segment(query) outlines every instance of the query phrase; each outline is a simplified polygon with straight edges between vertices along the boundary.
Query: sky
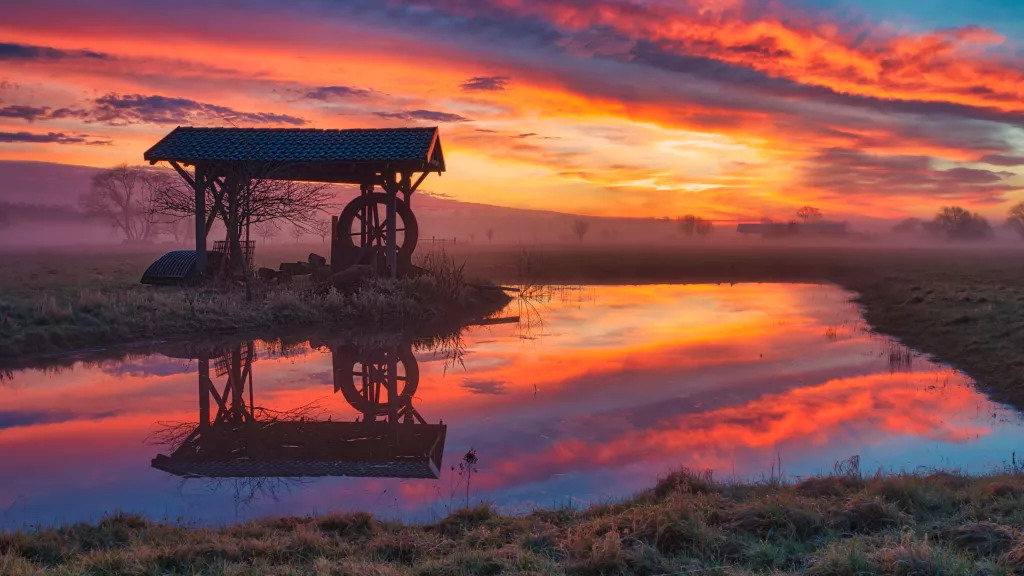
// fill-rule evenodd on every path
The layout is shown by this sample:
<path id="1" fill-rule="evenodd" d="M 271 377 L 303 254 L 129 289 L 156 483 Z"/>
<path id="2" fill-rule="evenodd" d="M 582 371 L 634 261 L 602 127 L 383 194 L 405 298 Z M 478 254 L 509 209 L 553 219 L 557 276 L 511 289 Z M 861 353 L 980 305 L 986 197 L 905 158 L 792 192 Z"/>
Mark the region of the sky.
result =
<path id="1" fill-rule="evenodd" d="M 401 2 L 390 0 L 179 0 L 173 3 L 118 0 L 0 0 L 0 160 L 30 160 L 102 167 L 141 162 L 144 151 L 177 125 L 318 128 L 440 126 L 448 172 L 427 179 L 424 190 L 464 201 L 603 216 L 674 217 L 692 213 L 715 219 L 791 218 L 796 208 L 809 204 L 836 218 L 928 216 L 941 206 L 957 204 L 999 218 L 1024 196 L 1024 40 L 1024 5 L 1014 0 L 860 0 L 446 0 Z"/>

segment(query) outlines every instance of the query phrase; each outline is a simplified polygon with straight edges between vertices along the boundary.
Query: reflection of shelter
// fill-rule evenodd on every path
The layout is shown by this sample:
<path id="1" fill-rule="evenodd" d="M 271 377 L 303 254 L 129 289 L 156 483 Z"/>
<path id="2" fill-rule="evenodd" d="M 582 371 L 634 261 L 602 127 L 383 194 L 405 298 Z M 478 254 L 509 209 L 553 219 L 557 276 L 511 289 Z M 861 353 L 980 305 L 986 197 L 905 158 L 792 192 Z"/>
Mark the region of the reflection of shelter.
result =
<path id="1" fill-rule="evenodd" d="M 334 349 L 335 387 L 363 415 L 354 422 L 314 420 L 309 409 L 286 414 L 254 407 L 252 380 L 253 344 L 249 343 L 238 347 L 214 362 L 216 376 L 225 378 L 224 388 L 218 389 L 210 375 L 210 357 L 199 355 L 199 422 L 169 455 L 158 455 L 152 462 L 152 467 L 184 477 L 296 477 L 341 476 L 419 478 L 438 478 L 446 434 L 446 425 L 427 424 L 412 406 L 412 395 L 418 383 L 418 368 L 410 346 L 362 350 L 342 346 Z"/>
<path id="2" fill-rule="evenodd" d="M 348 184 L 359 184 L 361 195 L 346 206 L 333 224 L 331 265 L 334 273 L 354 264 L 375 264 L 382 261 L 392 277 L 411 265 L 411 255 L 418 237 L 417 224 L 410 208 L 411 196 L 429 173 L 446 171 L 438 128 L 355 129 L 347 130 L 177 127 L 143 155 L 151 163 L 166 161 L 188 182 L 194 192 L 196 243 L 194 259 L 181 274 L 188 274 L 190 269 L 202 275 L 207 270 L 206 230 L 220 205 L 243 185 L 244 175 L 258 174 L 261 179 Z M 205 205 L 208 191 L 214 204 L 209 211 Z M 169 261 L 157 271 L 174 271 Z M 175 256 L 175 262 L 188 259 L 186 254 Z M 188 166 L 196 167 L 192 175 L 183 169 Z M 171 282 L 170 277 L 160 276 L 160 282 Z M 378 185 L 384 192 L 373 192 Z"/>

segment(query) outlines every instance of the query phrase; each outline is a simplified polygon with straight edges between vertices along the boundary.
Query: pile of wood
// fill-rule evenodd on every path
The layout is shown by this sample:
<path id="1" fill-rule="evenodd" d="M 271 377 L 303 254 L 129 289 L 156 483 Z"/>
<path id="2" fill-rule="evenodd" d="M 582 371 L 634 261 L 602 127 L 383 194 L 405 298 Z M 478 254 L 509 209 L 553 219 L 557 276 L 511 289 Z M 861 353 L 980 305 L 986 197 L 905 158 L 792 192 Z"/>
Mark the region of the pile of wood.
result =
<path id="1" fill-rule="evenodd" d="M 286 283 L 299 276 L 311 276 L 319 288 L 326 290 L 332 287 L 343 293 L 352 293 L 367 278 L 372 277 L 372 267 L 368 265 L 357 265 L 351 266 L 339 272 L 332 273 L 332 269 L 325 257 L 311 252 L 306 261 L 289 262 L 281 263 L 278 270 L 270 268 L 259 268 L 256 275 L 262 280 L 270 282 Z"/>

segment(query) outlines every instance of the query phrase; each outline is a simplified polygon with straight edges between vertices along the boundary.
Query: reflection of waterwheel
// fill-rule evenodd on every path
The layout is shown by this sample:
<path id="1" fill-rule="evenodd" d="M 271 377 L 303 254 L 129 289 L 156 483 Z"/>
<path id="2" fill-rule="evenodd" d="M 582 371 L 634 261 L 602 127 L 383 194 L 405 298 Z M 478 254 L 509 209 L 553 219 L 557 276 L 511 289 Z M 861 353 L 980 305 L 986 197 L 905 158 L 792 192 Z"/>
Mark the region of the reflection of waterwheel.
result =
<path id="1" fill-rule="evenodd" d="M 395 353 L 397 392 L 395 399 L 399 405 L 409 405 L 418 387 L 419 373 L 417 361 L 409 345 L 390 350 L 361 350 L 350 347 L 341 347 L 335 350 L 333 355 L 335 392 L 341 391 L 349 404 L 364 414 L 364 419 L 371 420 L 378 416 L 387 414 L 392 400 L 388 391 L 389 371 L 388 362 L 390 354 Z"/>
<path id="2" fill-rule="evenodd" d="M 388 228 L 386 215 L 387 211 L 388 195 L 384 193 L 365 193 L 350 202 L 343 210 L 339 218 L 334 241 L 333 265 L 336 270 L 341 270 L 355 264 L 374 264 L 381 266 L 386 258 Z M 400 269 L 407 269 L 411 264 L 411 255 L 418 241 L 418 223 L 409 205 L 400 198 L 396 198 L 396 244 L 397 264 Z"/>

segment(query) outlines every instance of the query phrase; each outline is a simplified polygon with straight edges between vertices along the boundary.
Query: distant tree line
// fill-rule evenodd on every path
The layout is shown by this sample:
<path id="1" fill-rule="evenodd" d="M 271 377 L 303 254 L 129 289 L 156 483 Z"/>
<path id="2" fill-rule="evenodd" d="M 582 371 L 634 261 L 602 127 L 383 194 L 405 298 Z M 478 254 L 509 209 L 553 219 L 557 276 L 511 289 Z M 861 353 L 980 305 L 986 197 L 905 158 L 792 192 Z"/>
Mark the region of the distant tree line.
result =
<path id="1" fill-rule="evenodd" d="M 692 237 L 695 235 L 702 238 L 710 234 L 713 230 L 713 221 L 693 215 L 685 215 L 677 220 L 680 231 L 687 237 Z"/>
<path id="2" fill-rule="evenodd" d="M 923 233 L 931 237 L 952 240 L 985 240 L 994 237 L 994 229 L 985 217 L 976 212 L 972 212 L 960 206 L 949 206 L 941 208 L 932 219 L 927 221 L 914 217 L 904 219 L 893 227 L 894 232 L 901 234 Z M 1024 209 L 1019 205 L 1014 209 L 1019 209 L 1019 221 L 1024 224 Z M 1010 221 L 1013 221 L 1012 211 Z M 1024 225 L 1020 228 L 1024 232 Z"/>

